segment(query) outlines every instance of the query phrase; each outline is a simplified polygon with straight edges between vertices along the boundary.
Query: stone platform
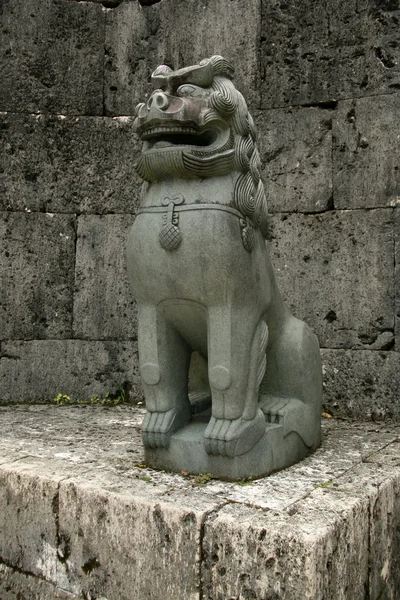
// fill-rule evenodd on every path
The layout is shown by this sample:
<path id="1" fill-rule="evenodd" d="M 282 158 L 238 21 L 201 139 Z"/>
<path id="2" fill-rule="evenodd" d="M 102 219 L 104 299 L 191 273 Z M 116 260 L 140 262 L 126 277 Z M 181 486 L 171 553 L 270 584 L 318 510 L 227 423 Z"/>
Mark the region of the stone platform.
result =
<path id="1" fill-rule="evenodd" d="M 157 472 L 145 467 L 139 427 L 145 411 L 136 407 L 61 407 L 36 405 L 0 407 L 0 600 L 323 600 L 395 600 L 400 598 L 400 425 L 324 420 L 322 448 L 299 464 L 267 478 L 250 482 L 228 483 L 212 479 L 206 474 L 195 476 Z"/>

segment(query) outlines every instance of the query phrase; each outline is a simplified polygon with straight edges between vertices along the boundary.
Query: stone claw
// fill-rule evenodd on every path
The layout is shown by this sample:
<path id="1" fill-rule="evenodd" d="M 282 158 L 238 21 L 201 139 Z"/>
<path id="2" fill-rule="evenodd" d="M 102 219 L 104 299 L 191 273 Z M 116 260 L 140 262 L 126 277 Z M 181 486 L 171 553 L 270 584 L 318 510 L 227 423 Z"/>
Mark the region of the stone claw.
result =
<path id="1" fill-rule="evenodd" d="M 142 424 L 142 439 L 145 447 L 154 448 L 160 447 L 164 448 L 168 448 L 172 434 L 190 421 L 190 407 L 186 410 L 178 410 L 174 408 L 164 412 L 156 411 L 147 411 Z"/>
<path id="2" fill-rule="evenodd" d="M 254 419 L 248 420 L 241 418 L 231 420 L 212 417 L 209 422 L 204 435 L 204 441 L 207 454 L 231 457 L 247 453 L 264 434 L 266 428 L 265 417 L 259 409 Z"/>

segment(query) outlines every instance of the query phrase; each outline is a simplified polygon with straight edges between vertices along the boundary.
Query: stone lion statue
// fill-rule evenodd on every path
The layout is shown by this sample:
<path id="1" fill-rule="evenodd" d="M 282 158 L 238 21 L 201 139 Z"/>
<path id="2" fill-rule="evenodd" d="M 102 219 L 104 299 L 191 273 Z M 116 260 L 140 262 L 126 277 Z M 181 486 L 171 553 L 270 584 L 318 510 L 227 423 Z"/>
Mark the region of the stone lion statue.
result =
<path id="1" fill-rule="evenodd" d="M 293 317 L 285 306 L 277 286 L 265 241 L 269 224 L 254 123 L 244 99 L 232 82 L 233 68 L 222 56 L 212 56 L 196 65 L 176 70 L 162 64 L 152 73 L 153 94 L 136 108 L 135 130 L 143 143 L 142 154 L 135 168 L 144 181 L 141 205 L 128 237 L 127 262 L 131 286 L 138 305 L 138 333 L 140 372 L 144 388 L 147 410 L 142 429 L 147 461 L 156 466 L 195 472 L 208 472 L 229 478 L 259 475 L 294 463 L 319 445 L 322 385 L 320 354 L 317 339 L 306 324 Z M 201 381 L 204 387 L 196 389 L 196 381 Z"/>

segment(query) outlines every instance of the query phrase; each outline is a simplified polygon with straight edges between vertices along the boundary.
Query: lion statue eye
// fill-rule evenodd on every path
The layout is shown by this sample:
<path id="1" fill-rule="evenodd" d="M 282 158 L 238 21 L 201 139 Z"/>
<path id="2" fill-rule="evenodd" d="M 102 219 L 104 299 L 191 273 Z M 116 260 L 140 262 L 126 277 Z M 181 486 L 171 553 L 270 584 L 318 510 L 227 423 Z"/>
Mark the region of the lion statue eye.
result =
<path id="1" fill-rule="evenodd" d="M 177 95 L 180 96 L 199 96 L 203 94 L 204 90 L 203 89 L 196 86 L 188 84 L 185 84 L 178 87 L 177 91 Z"/>

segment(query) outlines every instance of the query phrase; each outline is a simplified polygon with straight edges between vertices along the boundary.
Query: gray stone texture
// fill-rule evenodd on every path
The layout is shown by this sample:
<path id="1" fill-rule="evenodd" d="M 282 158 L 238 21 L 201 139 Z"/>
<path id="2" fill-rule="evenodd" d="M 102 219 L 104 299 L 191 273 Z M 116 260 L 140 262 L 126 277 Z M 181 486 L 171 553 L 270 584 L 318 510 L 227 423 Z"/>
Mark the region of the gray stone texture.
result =
<path id="1" fill-rule="evenodd" d="M 332 181 L 329 175 L 332 168 L 332 136 L 331 132 L 333 111 L 314 108 L 290 108 L 279 110 L 267 110 L 259 113 L 255 120 L 258 132 L 258 143 L 263 169 L 262 173 L 268 205 L 270 212 L 320 212 L 332 207 Z"/>
<path id="2" fill-rule="evenodd" d="M 387 95 L 339 102 L 333 123 L 333 183 L 335 208 L 369 208 L 390 206 L 395 207 L 400 204 L 400 142 L 398 121 L 400 112 L 400 94 Z"/>
<path id="3" fill-rule="evenodd" d="M 173 600 L 196 600 L 199 596 L 199 545 L 202 523 L 208 513 L 223 503 L 220 499 L 205 495 L 172 493 L 167 502 L 157 492 L 157 487 L 144 483 L 141 490 L 132 482 L 130 489 L 117 493 L 98 490 L 99 481 L 96 475 L 90 480 L 90 473 L 88 483 L 83 487 L 79 479 L 62 482 L 60 488 L 60 536 L 68 540 L 69 548 L 65 577 L 59 577 L 59 582 L 70 591 L 83 591 L 84 595 L 129 600 L 133 598 L 163 598 Z"/>
<path id="4" fill-rule="evenodd" d="M 322 349 L 324 381 L 324 406 L 326 411 L 334 415 L 355 418 L 370 418 L 377 420 L 388 418 L 400 419 L 400 406 L 398 400 L 400 396 L 400 356 L 398 352 L 340 350 Z"/>
<path id="5" fill-rule="evenodd" d="M 205 598 L 219 600 L 234 597 L 251 599 L 266 598 L 292 600 L 296 598 L 334 600 L 341 598 L 348 600 L 360 600 L 363 596 L 368 575 L 368 502 L 344 494 L 339 497 L 330 497 L 321 490 L 315 490 L 296 507 L 294 518 L 270 511 L 264 512 L 241 505 L 229 505 L 210 518 L 205 526 L 203 575 Z M 324 505 L 324 514 L 319 510 Z"/>
<path id="6" fill-rule="evenodd" d="M 370 502 L 371 518 L 370 549 L 371 565 L 369 581 L 371 598 L 385 597 L 391 599 L 396 600 L 400 589 L 400 571 L 398 567 L 398 558 L 400 551 L 400 542 L 398 532 L 398 525 L 400 517 L 400 505 L 398 501 L 400 494 L 400 482 L 397 477 L 394 484 L 395 488 L 389 488 L 385 482 L 379 482 L 379 488 L 375 495 Z M 398 462 L 400 448 L 397 446 L 397 460 Z"/>
<path id="7" fill-rule="evenodd" d="M 0 557 L 8 564 L 37 576 L 51 579 L 55 577 L 57 566 L 57 524 L 53 514 L 57 507 L 58 487 L 58 478 L 53 476 L 43 465 L 41 469 L 32 470 L 21 464 L 17 469 L 10 464 L 1 466 L 0 475 L 0 530 L 4 533 L 0 538 Z"/>
<path id="8" fill-rule="evenodd" d="M 395 249 L 395 322 L 396 344 L 395 348 L 397 352 L 400 352 L 400 207 L 397 207 L 394 212 L 395 216 L 394 221 Z"/>
<path id="9" fill-rule="evenodd" d="M 28 598 L 31 600 L 78 600 L 72 594 L 59 590 L 52 584 L 29 574 L 24 573 L 0 563 L 0 597 L 4 600 L 24 600 Z"/>
<path id="10" fill-rule="evenodd" d="M 2 175 L 0 182 L 0 209 L 15 211 L 22 210 L 83 213 L 133 212 L 137 206 L 141 183 L 133 168 L 138 152 L 138 142 L 133 134 L 131 118 L 70 117 L 49 115 L 33 115 L 5 113 L 0 115 L 0 171 Z"/>
<path id="11" fill-rule="evenodd" d="M 310 4 L 307 0 L 282 2 L 278 0 L 262 0 L 261 52 L 262 108 L 268 108 L 289 105 L 314 104 L 352 97 L 368 96 L 396 91 L 400 86 L 400 50 L 398 42 L 398 32 L 400 9 L 398 0 L 334 0 L 322 5 L 318 3 Z"/>
<path id="12" fill-rule="evenodd" d="M 0 571 L 8 583 L 4 600 L 21 600 L 19 593 L 32 600 L 106 598 L 114 600 L 150 599 L 155 600 L 204 600 L 251 599 L 358 600 L 362 598 L 398 600 L 400 547 L 397 533 L 400 522 L 398 499 L 400 480 L 399 425 L 366 422 L 354 423 L 332 419 L 324 421 L 322 448 L 301 463 L 264 479 L 238 484 L 155 471 L 144 465 L 139 426 L 145 410 L 130 408 L 21 406 L 0 408 L 0 522 Z M 16 452 L 14 462 L 3 463 L 11 448 Z M 50 585 L 54 586 L 54 596 L 49 595 Z"/>
<path id="13" fill-rule="evenodd" d="M 286 302 L 295 316 L 306 321 L 318 336 L 322 347 L 333 348 L 363 348 L 389 350 L 393 345 L 394 338 L 393 231 L 393 209 L 377 209 L 368 211 L 329 211 L 320 215 L 276 215 L 272 216 L 273 238 L 270 247 L 278 282 Z"/>
<path id="14" fill-rule="evenodd" d="M 132 115 L 137 103 L 142 101 L 149 92 L 149 78 L 156 66 L 165 62 L 177 69 L 190 64 L 197 64 L 199 60 L 219 53 L 234 64 L 236 72 L 236 86 L 243 92 L 250 107 L 257 108 L 259 104 L 258 77 L 258 47 L 260 31 L 260 0 L 247 0 L 244 7 L 242 0 L 205 0 L 201 2 L 194 0 L 169 0 L 146 8 L 135 2 L 124 2 L 106 15 L 105 105 L 108 115 Z"/>
<path id="15" fill-rule="evenodd" d="M 125 242 L 128 230 L 134 219 L 133 215 L 109 215 L 103 216 L 91 215 L 79 217 L 76 254 L 76 270 L 73 329 L 75 337 L 89 339 L 137 339 L 137 314 L 136 305 L 128 285 L 125 260 Z"/>
<path id="16" fill-rule="evenodd" d="M 61 114 L 81 114 L 102 115 L 103 94 L 104 20 L 102 6 L 91 2 L 70 2 L 63 0 L 5 0 L 0 6 L 1 33 L 0 68 L 2 75 L 2 84 L 0 92 L 0 110 L 20 112 L 49 112 Z"/>
<path id="17" fill-rule="evenodd" d="M 137 357 L 137 347 L 135 342 L 111 342 L 72 340 L 36 340 L 31 342 L 15 341 L 2 342 L 0 364 L 0 402 L 26 402 L 51 401 L 60 393 L 66 394 L 75 399 L 85 400 L 96 395 L 101 397 L 108 391 L 112 393 L 118 392 L 120 385 L 126 385 L 130 391 L 130 399 L 139 400 L 142 395 L 139 379 Z"/>
<path id="18" fill-rule="evenodd" d="M 66 338 L 71 335 L 75 250 L 75 218 L 71 215 L 0 212 L 0 339 L 17 339 Z"/>

